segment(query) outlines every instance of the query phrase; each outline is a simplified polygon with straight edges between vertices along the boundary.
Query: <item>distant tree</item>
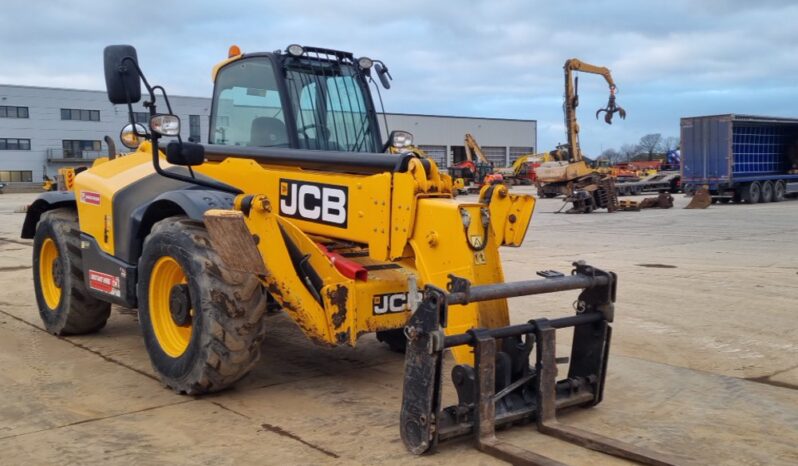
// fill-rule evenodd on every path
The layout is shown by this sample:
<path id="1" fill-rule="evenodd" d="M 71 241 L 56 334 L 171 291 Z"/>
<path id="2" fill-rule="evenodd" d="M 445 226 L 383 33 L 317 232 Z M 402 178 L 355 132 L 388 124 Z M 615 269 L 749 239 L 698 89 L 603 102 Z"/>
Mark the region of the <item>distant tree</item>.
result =
<path id="1" fill-rule="evenodd" d="M 619 161 L 624 161 L 628 162 L 636 155 L 640 152 L 640 146 L 633 144 L 624 144 L 619 148 L 620 157 Z"/>
<path id="2" fill-rule="evenodd" d="M 670 136 L 666 137 L 662 140 L 661 147 L 663 152 L 667 153 L 678 148 L 680 144 L 680 139 L 677 137 Z"/>
<path id="3" fill-rule="evenodd" d="M 622 156 L 620 152 L 613 148 L 609 148 L 604 150 L 599 157 L 600 159 L 604 159 L 608 161 L 611 165 L 616 163 L 620 161 Z"/>
<path id="4" fill-rule="evenodd" d="M 646 154 L 649 160 L 654 160 L 654 155 L 662 150 L 662 145 L 663 139 L 661 133 L 653 133 L 642 136 L 638 144 L 640 151 Z"/>

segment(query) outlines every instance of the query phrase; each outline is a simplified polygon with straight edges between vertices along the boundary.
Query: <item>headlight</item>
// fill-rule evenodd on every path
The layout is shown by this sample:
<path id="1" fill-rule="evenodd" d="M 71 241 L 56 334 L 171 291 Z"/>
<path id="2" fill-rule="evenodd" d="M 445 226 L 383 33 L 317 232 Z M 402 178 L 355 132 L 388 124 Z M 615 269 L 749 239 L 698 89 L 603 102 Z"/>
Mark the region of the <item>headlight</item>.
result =
<path id="1" fill-rule="evenodd" d="M 370 69 L 373 65 L 373 60 L 367 57 L 362 57 L 358 59 L 358 64 L 360 68 L 365 70 Z"/>
<path id="2" fill-rule="evenodd" d="M 136 122 L 135 124 L 128 124 L 124 126 L 120 133 L 120 140 L 125 147 L 132 149 L 136 149 L 140 144 L 143 138 L 148 134 L 145 126 Z"/>
<path id="3" fill-rule="evenodd" d="M 166 114 L 152 116 L 150 123 L 150 129 L 154 132 L 164 136 L 178 136 L 180 132 L 180 119 L 176 115 Z"/>
<path id="4" fill-rule="evenodd" d="M 291 56 L 298 57 L 302 56 L 304 52 L 304 48 L 300 45 L 296 44 L 291 44 L 286 48 L 287 53 L 291 55 Z"/>
<path id="5" fill-rule="evenodd" d="M 399 148 L 404 148 L 413 145 L 413 136 L 410 132 L 404 131 L 393 131 L 390 136 L 390 142 L 392 147 Z"/>

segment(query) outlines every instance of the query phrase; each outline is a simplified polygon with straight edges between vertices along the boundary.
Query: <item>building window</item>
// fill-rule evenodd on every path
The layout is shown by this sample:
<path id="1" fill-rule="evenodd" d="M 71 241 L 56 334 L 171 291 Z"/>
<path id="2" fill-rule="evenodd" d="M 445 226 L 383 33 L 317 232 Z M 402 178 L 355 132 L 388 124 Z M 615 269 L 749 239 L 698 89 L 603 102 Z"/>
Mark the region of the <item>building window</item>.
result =
<path id="1" fill-rule="evenodd" d="M 63 140 L 62 143 L 64 158 L 89 158 L 87 152 L 100 152 L 102 148 L 101 141 L 83 140 Z"/>
<path id="2" fill-rule="evenodd" d="M 0 182 L 32 182 L 32 171 L 14 171 L 4 170 L 0 172 Z"/>
<path id="3" fill-rule="evenodd" d="M 30 150 L 30 139 L 8 138 L 0 138 L 0 150 Z"/>
<path id="4" fill-rule="evenodd" d="M 134 122 L 137 123 L 143 124 L 148 126 L 150 117 L 149 112 L 133 112 Z"/>
<path id="5" fill-rule="evenodd" d="M 61 120 L 93 121 L 100 121 L 100 110 L 70 109 L 65 109 L 61 108 Z"/>
<path id="6" fill-rule="evenodd" d="M 0 106 L 0 118 L 16 118 L 25 119 L 29 118 L 29 112 L 28 107 L 12 106 Z"/>
<path id="7" fill-rule="evenodd" d="M 200 115 L 189 115 L 189 140 L 195 142 L 200 142 L 201 138 Z"/>

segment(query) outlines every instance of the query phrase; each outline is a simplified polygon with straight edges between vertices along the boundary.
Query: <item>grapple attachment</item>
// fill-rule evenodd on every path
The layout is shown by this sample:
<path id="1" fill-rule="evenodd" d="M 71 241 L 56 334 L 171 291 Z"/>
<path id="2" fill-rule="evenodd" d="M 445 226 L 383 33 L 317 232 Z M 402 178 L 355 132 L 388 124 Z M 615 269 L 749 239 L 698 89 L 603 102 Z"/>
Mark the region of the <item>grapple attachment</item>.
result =
<path id="1" fill-rule="evenodd" d="M 402 440 L 412 453 L 421 454 L 434 449 L 438 442 L 462 436 L 472 435 L 481 451 L 514 464 L 562 464 L 547 457 L 498 440 L 495 435 L 495 427 L 535 420 L 540 432 L 595 450 L 646 464 L 667 465 L 674 461 L 656 453 L 583 430 L 559 424 L 556 418 L 557 410 L 577 406 L 588 407 L 599 403 L 602 398 L 610 343 L 617 276 L 578 262 L 570 276 L 550 271 L 538 273 L 545 279 L 490 285 L 470 286 L 467 281 L 453 277 L 448 291 L 429 286 L 425 289 L 423 301 L 406 326 L 407 344 L 403 398 L 400 426 Z M 523 324 L 491 329 L 474 329 L 462 334 L 444 335 L 449 305 L 578 289 L 583 290 L 577 300 L 576 315 L 552 319 L 536 319 Z M 443 356 L 446 349 L 464 345 L 473 346 L 475 365 L 459 364 L 452 369 L 452 378 L 459 400 L 457 405 L 441 407 Z M 555 353 L 555 331 L 571 327 L 575 330 L 570 358 L 558 359 Z M 557 363 L 569 362 L 568 377 L 557 381 Z M 535 364 L 530 365 L 530 357 L 534 352 Z"/>
<path id="2" fill-rule="evenodd" d="M 626 110 L 616 104 L 616 89 L 613 85 L 610 88 L 610 94 L 607 106 L 596 111 L 596 118 L 598 119 L 600 113 L 605 112 L 604 120 L 608 124 L 612 124 L 612 119 L 614 114 L 618 113 L 622 120 L 626 118 Z"/>

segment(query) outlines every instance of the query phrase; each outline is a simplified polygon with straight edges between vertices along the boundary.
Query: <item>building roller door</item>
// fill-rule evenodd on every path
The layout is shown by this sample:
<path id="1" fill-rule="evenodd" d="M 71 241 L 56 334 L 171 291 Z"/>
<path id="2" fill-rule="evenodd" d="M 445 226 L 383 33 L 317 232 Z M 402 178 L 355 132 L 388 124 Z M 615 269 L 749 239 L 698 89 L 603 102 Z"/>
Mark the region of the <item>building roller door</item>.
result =
<path id="1" fill-rule="evenodd" d="M 418 147 L 422 150 L 427 154 L 429 158 L 433 159 L 439 167 L 446 167 L 446 161 L 447 155 L 446 146 L 434 145 L 419 145 Z"/>
<path id="2" fill-rule="evenodd" d="M 502 146 L 482 146 L 483 152 L 490 162 L 492 162 L 495 168 L 502 167 L 506 167 L 506 147 Z"/>

